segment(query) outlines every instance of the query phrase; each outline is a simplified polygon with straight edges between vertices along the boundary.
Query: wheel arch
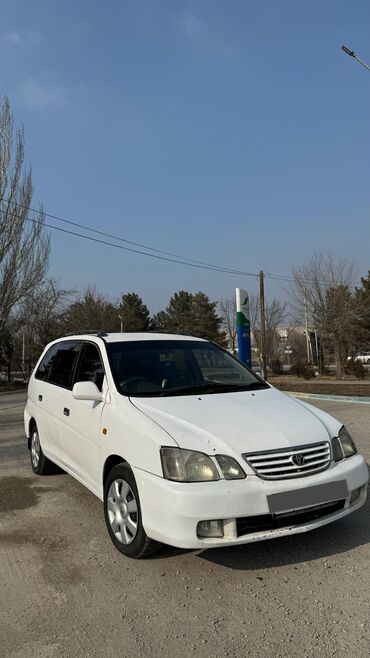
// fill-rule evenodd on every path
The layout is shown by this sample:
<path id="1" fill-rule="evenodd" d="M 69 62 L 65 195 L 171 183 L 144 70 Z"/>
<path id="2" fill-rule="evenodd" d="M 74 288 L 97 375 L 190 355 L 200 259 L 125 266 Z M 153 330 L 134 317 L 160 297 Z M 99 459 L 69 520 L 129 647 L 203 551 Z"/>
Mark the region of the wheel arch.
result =
<path id="1" fill-rule="evenodd" d="M 27 436 L 28 448 L 30 451 L 31 444 L 31 440 L 32 432 L 35 426 L 38 426 L 34 417 L 31 417 L 28 424 L 28 434 Z"/>
<path id="2" fill-rule="evenodd" d="M 105 484 L 108 476 L 111 470 L 117 465 L 121 463 L 127 463 L 127 462 L 122 456 L 115 454 L 111 454 L 106 460 L 104 464 L 103 471 L 103 492 L 104 490 Z"/>

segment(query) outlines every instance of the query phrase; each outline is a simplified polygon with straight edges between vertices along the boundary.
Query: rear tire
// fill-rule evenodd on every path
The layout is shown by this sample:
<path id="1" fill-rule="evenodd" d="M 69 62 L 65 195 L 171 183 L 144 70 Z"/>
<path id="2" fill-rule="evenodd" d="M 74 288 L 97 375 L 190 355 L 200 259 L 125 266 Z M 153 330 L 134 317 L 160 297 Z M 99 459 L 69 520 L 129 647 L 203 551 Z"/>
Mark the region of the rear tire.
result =
<path id="1" fill-rule="evenodd" d="M 126 556 L 137 559 L 146 557 L 158 551 L 162 545 L 147 536 L 143 528 L 140 501 L 134 474 L 128 464 L 122 463 L 115 466 L 108 475 L 104 489 L 104 513 L 106 525 L 111 539 L 116 548 Z"/>
<path id="2" fill-rule="evenodd" d="M 47 475 L 55 472 L 56 468 L 54 464 L 45 456 L 42 450 L 38 430 L 36 424 L 35 424 L 32 429 L 30 440 L 30 448 L 31 466 L 34 473 L 38 475 Z"/>

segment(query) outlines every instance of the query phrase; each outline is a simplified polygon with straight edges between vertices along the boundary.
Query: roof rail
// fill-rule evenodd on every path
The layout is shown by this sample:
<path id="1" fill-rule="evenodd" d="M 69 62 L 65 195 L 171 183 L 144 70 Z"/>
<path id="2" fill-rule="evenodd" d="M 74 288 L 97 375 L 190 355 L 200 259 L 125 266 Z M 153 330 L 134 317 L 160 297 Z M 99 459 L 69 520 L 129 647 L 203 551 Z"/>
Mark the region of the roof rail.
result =
<path id="1" fill-rule="evenodd" d="M 177 336 L 178 336 L 199 337 L 192 334 L 187 333 L 183 332 L 178 332 L 170 331 L 163 329 L 149 329 L 139 333 L 143 333 L 154 334 L 156 333 L 159 334 L 163 334 Z"/>
<path id="2" fill-rule="evenodd" d="M 108 335 L 106 331 L 100 330 L 93 330 L 89 329 L 91 330 L 80 331 L 70 332 L 66 334 L 67 336 L 86 335 L 95 335 L 98 337 L 104 337 Z"/>

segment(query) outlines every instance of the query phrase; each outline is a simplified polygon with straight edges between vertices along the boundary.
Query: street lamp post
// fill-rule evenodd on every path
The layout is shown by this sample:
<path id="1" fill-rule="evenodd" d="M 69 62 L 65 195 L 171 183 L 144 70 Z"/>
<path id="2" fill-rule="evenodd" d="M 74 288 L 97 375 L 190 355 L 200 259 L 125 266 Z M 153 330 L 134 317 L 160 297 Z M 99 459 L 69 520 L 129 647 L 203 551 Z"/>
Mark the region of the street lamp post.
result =
<path id="1" fill-rule="evenodd" d="M 351 50 L 344 45 L 342 45 L 341 48 L 341 50 L 351 57 L 352 57 L 358 61 L 361 65 L 369 71 L 370 71 L 370 67 L 363 61 L 357 56 L 353 50 Z"/>

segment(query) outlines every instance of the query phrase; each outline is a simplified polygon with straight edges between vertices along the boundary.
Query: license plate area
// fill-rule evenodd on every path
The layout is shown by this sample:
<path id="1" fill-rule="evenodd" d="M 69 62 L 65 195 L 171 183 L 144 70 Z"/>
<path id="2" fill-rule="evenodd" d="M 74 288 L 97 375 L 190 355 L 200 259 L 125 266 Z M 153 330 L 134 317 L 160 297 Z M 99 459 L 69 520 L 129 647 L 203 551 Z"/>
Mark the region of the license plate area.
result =
<path id="1" fill-rule="evenodd" d="M 344 499 L 348 496 L 348 488 L 345 480 L 342 480 L 323 484 L 270 495 L 266 496 L 270 513 L 277 514 L 290 511 L 298 510 L 306 507 L 310 507 Z"/>

